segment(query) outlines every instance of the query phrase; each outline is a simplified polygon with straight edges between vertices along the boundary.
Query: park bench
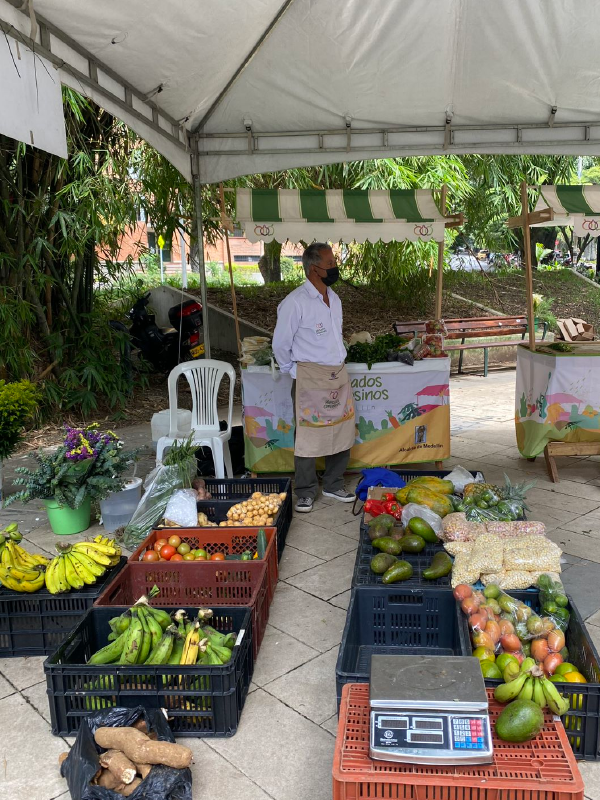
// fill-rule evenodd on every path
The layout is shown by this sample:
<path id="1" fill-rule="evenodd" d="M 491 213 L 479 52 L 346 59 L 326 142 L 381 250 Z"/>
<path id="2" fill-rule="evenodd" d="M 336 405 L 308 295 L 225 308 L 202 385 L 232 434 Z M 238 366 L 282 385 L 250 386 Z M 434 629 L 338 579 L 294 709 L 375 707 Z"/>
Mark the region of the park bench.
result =
<path id="1" fill-rule="evenodd" d="M 520 333 L 522 341 L 528 331 L 527 317 L 523 316 L 495 316 L 490 317 L 455 319 L 448 319 L 444 321 L 448 332 L 445 338 L 444 349 L 448 352 L 459 351 L 458 374 L 462 372 L 463 354 L 465 350 L 484 349 L 484 377 L 488 376 L 488 348 L 516 345 L 517 341 L 504 339 L 487 342 L 464 343 L 470 338 L 504 337 Z M 419 336 L 425 333 L 426 321 L 411 321 L 409 322 L 395 322 L 393 327 L 397 335 L 401 335 L 409 333 Z M 543 329 L 541 342 L 545 339 L 548 327 L 546 322 L 541 322 Z M 448 340 L 460 340 L 460 344 L 447 344 Z"/>

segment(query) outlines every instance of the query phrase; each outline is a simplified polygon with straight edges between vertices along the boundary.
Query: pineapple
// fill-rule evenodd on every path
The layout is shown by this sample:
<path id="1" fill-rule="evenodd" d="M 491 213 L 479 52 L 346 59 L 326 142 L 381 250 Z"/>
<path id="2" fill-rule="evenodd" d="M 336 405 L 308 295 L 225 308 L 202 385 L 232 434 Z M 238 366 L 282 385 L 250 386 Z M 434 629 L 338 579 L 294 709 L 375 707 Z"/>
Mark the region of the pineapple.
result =
<path id="1" fill-rule="evenodd" d="M 475 501 L 479 500 L 483 494 L 489 491 L 496 493 L 498 492 L 498 488 L 492 484 L 486 483 L 477 483 L 473 482 L 465 485 L 463 495 L 465 501 L 471 498 Z"/>
<path id="2" fill-rule="evenodd" d="M 529 510 L 529 509 L 526 503 L 526 493 L 535 486 L 536 482 L 535 480 L 529 483 L 525 482 L 512 484 L 510 478 L 505 473 L 505 486 L 500 488 L 499 492 L 502 499 L 508 502 L 515 502 L 522 506 L 523 510 Z"/>

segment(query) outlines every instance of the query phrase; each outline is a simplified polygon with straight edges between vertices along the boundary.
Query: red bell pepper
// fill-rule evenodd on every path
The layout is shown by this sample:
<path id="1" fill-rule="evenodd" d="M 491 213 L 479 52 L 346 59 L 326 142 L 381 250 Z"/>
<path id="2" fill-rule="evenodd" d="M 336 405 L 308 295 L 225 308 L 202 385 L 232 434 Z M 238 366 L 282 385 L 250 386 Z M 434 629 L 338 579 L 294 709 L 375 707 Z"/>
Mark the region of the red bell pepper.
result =
<path id="1" fill-rule="evenodd" d="M 397 500 L 389 500 L 384 503 L 384 512 L 392 516 L 397 520 L 401 520 L 402 514 L 402 507 Z"/>
<path id="2" fill-rule="evenodd" d="M 387 492 L 382 495 L 382 501 L 392 501 L 396 500 L 395 493 L 391 492 Z"/>
<path id="3" fill-rule="evenodd" d="M 379 500 L 372 499 L 368 499 L 364 505 L 364 512 L 374 517 L 378 516 L 385 513 L 384 502 Z"/>

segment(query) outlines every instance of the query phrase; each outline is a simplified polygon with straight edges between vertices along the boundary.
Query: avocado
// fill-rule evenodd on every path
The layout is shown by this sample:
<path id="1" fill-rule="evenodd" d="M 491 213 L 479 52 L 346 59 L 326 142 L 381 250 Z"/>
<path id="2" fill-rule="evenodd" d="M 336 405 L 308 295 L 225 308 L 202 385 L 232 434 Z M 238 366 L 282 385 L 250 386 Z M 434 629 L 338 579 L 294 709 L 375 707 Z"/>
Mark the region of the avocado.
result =
<path id="1" fill-rule="evenodd" d="M 404 560 L 397 560 L 383 575 L 382 581 L 385 584 L 395 583 L 409 579 L 413 573 L 413 566 Z"/>
<path id="2" fill-rule="evenodd" d="M 422 575 L 423 578 L 429 580 L 436 580 L 449 574 L 452 570 L 453 562 L 449 555 L 445 551 L 441 551 L 435 554 L 429 566 L 423 570 Z"/>
<path id="3" fill-rule="evenodd" d="M 506 706 L 497 719 L 495 725 L 495 730 L 498 737 L 504 741 L 513 742 L 524 742 L 535 738 L 543 728 L 544 722 L 544 714 L 540 707 L 533 701 L 518 698 Z"/>
<path id="4" fill-rule="evenodd" d="M 419 517 L 412 517 L 407 524 L 410 532 L 419 536 L 427 542 L 432 543 L 438 543 L 438 538 L 432 527 L 426 521 Z"/>
<path id="5" fill-rule="evenodd" d="M 397 559 L 394 556 L 387 553 L 379 553 L 370 561 L 370 567 L 373 572 L 377 574 L 383 574 L 395 564 Z"/>
<path id="6" fill-rule="evenodd" d="M 399 541 L 390 537 L 381 537 L 372 541 L 372 546 L 385 553 L 397 556 L 402 552 L 402 547 Z"/>
<path id="7" fill-rule="evenodd" d="M 371 540 L 381 537 L 387 536 L 392 529 L 397 520 L 392 516 L 387 514 L 383 514 L 376 517 L 368 523 L 368 535 Z"/>
<path id="8" fill-rule="evenodd" d="M 425 540 L 421 536 L 413 534 L 407 534 L 400 541 L 402 548 L 402 550 L 408 553 L 420 553 L 425 547 Z"/>

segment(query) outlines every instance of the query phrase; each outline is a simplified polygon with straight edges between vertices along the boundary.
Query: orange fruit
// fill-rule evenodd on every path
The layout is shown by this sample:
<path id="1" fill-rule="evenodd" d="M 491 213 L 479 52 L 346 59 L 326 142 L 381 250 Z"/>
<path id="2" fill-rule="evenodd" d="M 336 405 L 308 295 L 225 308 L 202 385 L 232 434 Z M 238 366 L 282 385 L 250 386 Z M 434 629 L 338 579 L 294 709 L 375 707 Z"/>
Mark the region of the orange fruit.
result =
<path id="1" fill-rule="evenodd" d="M 578 672 L 570 672 L 562 676 L 562 680 L 565 682 L 574 683 L 587 683 L 587 681 L 583 675 Z"/>

